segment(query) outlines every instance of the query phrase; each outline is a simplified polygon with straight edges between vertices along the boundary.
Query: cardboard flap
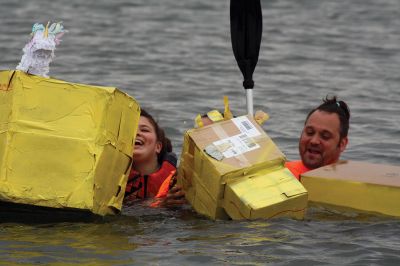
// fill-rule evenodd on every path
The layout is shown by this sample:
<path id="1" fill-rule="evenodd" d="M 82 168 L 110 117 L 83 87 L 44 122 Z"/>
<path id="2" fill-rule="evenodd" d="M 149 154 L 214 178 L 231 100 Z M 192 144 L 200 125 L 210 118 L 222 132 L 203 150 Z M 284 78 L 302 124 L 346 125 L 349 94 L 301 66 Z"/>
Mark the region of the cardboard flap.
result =
<path id="1" fill-rule="evenodd" d="M 300 218 L 297 211 L 306 209 L 307 203 L 307 192 L 301 184 L 286 168 L 282 168 L 275 171 L 264 173 L 261 170 L 257 175 L 250 178 L 244 177 L 233 182 L 227 183 L 224 195 L 224 207 L 228 214 L 234 219 L 240 219 L 269 218 L 279 216 L 291 216 L 296 218 Z"/>

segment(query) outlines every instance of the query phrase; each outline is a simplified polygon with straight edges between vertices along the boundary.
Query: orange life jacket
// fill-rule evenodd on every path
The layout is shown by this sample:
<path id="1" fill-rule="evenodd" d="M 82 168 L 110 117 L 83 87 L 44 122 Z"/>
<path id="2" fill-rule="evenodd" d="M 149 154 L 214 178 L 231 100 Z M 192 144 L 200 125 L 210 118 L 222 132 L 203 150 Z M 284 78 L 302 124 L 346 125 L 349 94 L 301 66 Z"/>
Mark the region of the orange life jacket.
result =
<path id="1" fill-rule="evenodd" d="M 125 197 L 129 197 L 129 199 L 142 199 L 155 197 L 159 192 L 160 188 L 163 184 L 166 179 L 170 179 L 176 171 L 176 161 L 177 163 L 176 155 L 170 152 L 163 161 L 159 170 L 151 174 L 147 175 L 142 175 L 135 170 L 133 168 L 128 178 L 128 181 L 125 192 Z M 165 195 L 165 197 L 168 191 L 168 186 Z"/>
<path id="2" fill-rule="evenodd" d="M 169 190 L 172 186 L 172 179 L 174 176 L 176 172 L 177 171 L 172 171 L 169 176 L 165 179 L 160 188 L 154 200 L 150 205 L 150 207 L 160 207 L 163 201 L 163 198 L 167 197 Z"/>
<path id="3" fill-rule="evenodd" d="M 170 175 L 166 178 L 160 187 L 155 198 L 163 198 L 167 196 L 169 189 L 174 185 L 170 185 L 172 184 L 172 179 L 174 176 L 176 172 L 176 169 L 175 171 L 171 171 Z"/>
<path id="4" fill-rule="evenodd" d="M 287 162 L 285 163 L 285 167 L 287 167 L 300 182 L 300 175 L 308 171 L 310 171 L 310 169 L 309 169 L 303 164 L 301 160 L 297 161 L 295 161 Z"/>

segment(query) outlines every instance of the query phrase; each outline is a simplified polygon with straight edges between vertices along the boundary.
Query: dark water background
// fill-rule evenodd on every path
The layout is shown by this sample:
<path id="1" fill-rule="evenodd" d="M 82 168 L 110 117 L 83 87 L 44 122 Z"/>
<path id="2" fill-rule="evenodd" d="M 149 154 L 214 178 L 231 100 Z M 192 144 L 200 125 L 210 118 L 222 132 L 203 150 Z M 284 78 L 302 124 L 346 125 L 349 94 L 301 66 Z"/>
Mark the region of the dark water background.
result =
<path id="1" fill-rule="evenodd" d="M 22 55 L 22 48 L 28 40 L 32 24 L 36 22 L 62 21 L 69 31 L 56 51 L 56 58 L 51 66 L 50 75 L 57 78 L 80 83 L 115 86 L 135 97 L 143 107 L 149 109 L 166 129 L 179 154 L 184 131 L 192 126 L 195 115 L 213 108 L 223 108 L 222 95 L 228 95 L 234 114 L 245 114 L 245 95 L 241 85 L 242 79 L 231 50 L 229 26 L 229 1 L 119 0 L 52 1 L 48 0 L 0 0 L 0 69 L 14 69 Z M 297 142 L 306 113 L 329 93 L 334 93 L 349 104 L 352 112 L 349 147 L 341 158 L 396 165 L 400 165 L 400 0 L 355 0 L 351 1 L 289 0 L 270 1 L 262 0 L 264 29 L 259 61 L 254 76 L 256 84 L 254 92 L 255 110 L 261 109 L 269 113 L 271 118 L 263 127 L 289 159 L 297 159 Z M 124 209 L 123 215 L 92 222 L 34 223 L 8 222 L 0 223 L 0 265 L 29 265 L 36 264 L 59 265 L 193 265 L 201 264 L 254 265 L 400 265 L 400 221 L 381 218 L 365 218 L 311 212 L 305 221 L 286 219 L 267 221 L 211 221 L 194 214 L 190 209 L 165 211 L 151 210 L 138 206 Z"/>

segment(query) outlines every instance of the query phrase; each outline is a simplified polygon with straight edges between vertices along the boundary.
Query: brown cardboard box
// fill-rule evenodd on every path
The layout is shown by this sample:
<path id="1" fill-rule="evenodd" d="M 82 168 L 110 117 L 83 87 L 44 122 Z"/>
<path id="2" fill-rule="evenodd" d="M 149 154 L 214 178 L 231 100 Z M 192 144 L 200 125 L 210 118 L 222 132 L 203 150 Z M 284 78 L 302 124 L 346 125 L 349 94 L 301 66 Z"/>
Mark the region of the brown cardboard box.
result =
<path id="1" fill-rule="evenodd" d="M 399 205 L 400 199 L 400 166 L 396 166 L 353 161 L 341 161 L 341 162 L 310 171 L 300 176 L 302 183 L 309 192 L 309 200 L 313 205 L 322 206 L 327 208 L 345 212 L 352 211 L 393 216 L 400 217 L 400 209 Z"/>
<path id="2" fill-rule="evenodd" d="M 285 157 L 261 127 L 249 115 L 236 118 L 204 127 L 187 131 L 184 138 L 184 143 L 178 173 L 180 182 L 185 190 L 187 199 L 197 212 L 213 219 L 246 219 L 267 218 L 279 216 L 286 216 L 302 218 L 307 204 L 307 192 L 297 179 L 284 167 Z"/>

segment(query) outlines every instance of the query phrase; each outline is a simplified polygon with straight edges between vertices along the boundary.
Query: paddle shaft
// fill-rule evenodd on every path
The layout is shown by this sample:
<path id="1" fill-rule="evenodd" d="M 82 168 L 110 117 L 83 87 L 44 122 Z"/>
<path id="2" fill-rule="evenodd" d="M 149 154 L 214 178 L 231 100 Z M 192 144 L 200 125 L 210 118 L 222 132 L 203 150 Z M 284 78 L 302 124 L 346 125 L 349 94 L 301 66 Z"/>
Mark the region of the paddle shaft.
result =
<path id="1" fill-rule="evenodd" d="M 254 107 L 253 100 L 253 89 L 245 89 L 246 93 L 246 99 L 247 113 L 252 116 L 254 115 L 253 105 Z"/>

